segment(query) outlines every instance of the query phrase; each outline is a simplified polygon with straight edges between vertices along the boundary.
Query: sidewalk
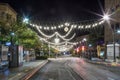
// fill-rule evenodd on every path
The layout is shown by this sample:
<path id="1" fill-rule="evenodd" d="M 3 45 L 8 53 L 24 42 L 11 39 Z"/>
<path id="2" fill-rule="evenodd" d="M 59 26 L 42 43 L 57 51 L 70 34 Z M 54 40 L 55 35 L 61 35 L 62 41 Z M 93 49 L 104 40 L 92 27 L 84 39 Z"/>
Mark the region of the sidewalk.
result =
<path id="1" fill-rule="evenodd" d="M 102 68 L 89 63 L 86 61 L 85 60 L 87 59 L 82 58 L 78 58 L 80 59 L 76 60 L 73 62 L 69 64 L 68 65 L 79 75 L 85 80 L 120 80 L 120 76 L 116 74 L 115 73 L 108 70 L 109 69 L 106 69 L 110 67 L 106 67 L 105 69 Z M 118 68 L 117 68 L 118 70 L 120 69 Z"/>
<path id="2" fill-rule="evenodd" d="M 97 64 L 99 64 L 109 66 L 120 67 L 120 63 L 116 62 L 112 62 L 104 61 L 100 59 L 101 60 L 93 60 L 83 59 L 86 61 L 90 63 Z"/>
<path id="3" fill-rule="evenodd" d="M 24 61 L 23 66 L 16 68 L 11 68 L 7 70 L 3 71 L 5 72 L 0 73 L 0 80 L 26 80 L 32 76 L 33 74 L 37 72 L 37 70 L 38 70 L 48 62 L 48 60 L 35 60 L 37 61 L 25 62 Z"/>

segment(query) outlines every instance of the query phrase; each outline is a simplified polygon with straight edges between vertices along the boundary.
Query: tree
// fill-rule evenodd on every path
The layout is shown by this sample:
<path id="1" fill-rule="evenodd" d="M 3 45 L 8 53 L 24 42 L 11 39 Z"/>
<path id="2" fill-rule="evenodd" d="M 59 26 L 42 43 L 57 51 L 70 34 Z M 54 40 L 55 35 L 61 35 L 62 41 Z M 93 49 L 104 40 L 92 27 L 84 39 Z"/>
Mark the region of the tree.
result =
<path id="1" fill-rule="evenodd" d="M 29 28 L 28 29 L 28 25 L 27 25 L 22 22 L 22 18 L 20 17 L 18 17 L 18 20 L 11 25 L 9 27 L 4 24 L 6 23 L 1 22 L 0 24 L 1 26 L 0 27 L 2 32 L 1 33 L 1 37 L 0 38 L 3 42 L 3 40 L 6 41 L 11 41 L 11 36 L 13 39 L 14 44 L 18 45 L 22 45 L 26 48 L 33 48 L 40 47 L 41 43 L 39 40 L 38 36 L 37 36 L 36 32 L 35 32 Z M 15 34 L 13 37 L 10 35 L 12 32 Z"/>

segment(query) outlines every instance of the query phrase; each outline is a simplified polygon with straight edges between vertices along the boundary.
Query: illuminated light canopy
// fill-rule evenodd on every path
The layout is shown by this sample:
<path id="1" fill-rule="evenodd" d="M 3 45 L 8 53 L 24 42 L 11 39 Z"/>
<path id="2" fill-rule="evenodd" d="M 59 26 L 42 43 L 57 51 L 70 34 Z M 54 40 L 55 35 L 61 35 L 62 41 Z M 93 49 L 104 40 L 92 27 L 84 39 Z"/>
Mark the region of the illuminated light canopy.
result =
<path id="1" fill-rule="evenodd" d="M 79 25 L 74 23 L 74 24 L 67 23 L 61 24 L 57 26 L 50 26 L 44 27 L 46 26 L 40 26 L 33 24 L 30 23 L 31 26 L 35 27 L 37 27 L 35 26 L 40 27 L 41 30 L 55 30 L 63 28 L 68 27 L 68 26 L 73 29 L 86 29 L 90 28 L 95 27 L 104 23 L 104 21 L 110 19 L 106 16 L 108 15 L 106 15 L 104 16 L 102 21 L 96 21 L 93 23 L 92 21 L 91 24 L 86 24 L 88 25 L 84 24 L 84 25 L 81 23 L 79 23 Z M 47 28 L 48 27 L 50 28 Z"/>
<path id="2" fill-rule="evenodd" d="M 72 30 L 72 26 L 70 29 L 64 36 L 61 35 L 57 32 L 55 32 L 55 33 L 51 35 L 47 35 L 43 33 L 40 29 L 40 27 L 36 26 L 36 28 L 39 32 L 41 34 L 45 37 L 50 38 L 51 38 L 56 35 L 57 35 L 63 39 L 64 40 L 69 40 L 64 38 L 67 37 L 70 33 Z M 54 29 L 54 27 L 50 27 L 53 29 Z M 47 29 L 46 27 L 45 29 Z M 75 34 L 74 35 L 75 37 Z"/>
<path id="3" fill-rule="evenodd" d="M 71 45 L 71 46 L 81 43 L 79 42 L 70 42 L 70 40 L 71 40 L 75 37 L 76 33 L 74 33 L 72 37 L 68 39 L 66 37 L 70 36 L 68 35 L 72 33 L 70 32 L 75 29 L 80 29 L 78 30 L 82 29 L 80 30 L 88 29 L 99 26 L 100 25 L 104 23 L 105 21 L 106 20 L 100 21 L 96 20 L 96 21 L 89 23 L 85 24 L 84 22 L 78 23 L 73 23 L 75 22 L 71 23 L 66 23 L 68 22 L 61 24 L 60 23 L 57 27 L 56 25 L 54 26 L 55 25 L 51 26 L 43 26 L 29 23 L 31 24 L 28 25 L 32 26 L 37 29 L 42 36 L 42 37 L 39 38 L 46 43 L 50 44 L 55 46 L 55 45 L 63 47 L 63 46 L 60 45 L 64 45 L 68 46 L 66 45 Z M 55 31 L 53 34 L 49 35 L 45 34 L 44 31 L 47 30 L 54 30 L 52 31 L 56 30 Z M 61 34 L 57 32 L 57 29 L 62 29 L 67 32 L 66 33 L 65 35 L 61 35 Z M 49 41 L 55 36 L 58 36 L 53 40 L 55 41 Z M 83 45 L 83 52 L 85 48 Z M 86 41 L 88 40 L 84 39 L 82 40 Z M 64 50 L 67 50 L 65 48 L 67 47 L 65 47 Z"/>

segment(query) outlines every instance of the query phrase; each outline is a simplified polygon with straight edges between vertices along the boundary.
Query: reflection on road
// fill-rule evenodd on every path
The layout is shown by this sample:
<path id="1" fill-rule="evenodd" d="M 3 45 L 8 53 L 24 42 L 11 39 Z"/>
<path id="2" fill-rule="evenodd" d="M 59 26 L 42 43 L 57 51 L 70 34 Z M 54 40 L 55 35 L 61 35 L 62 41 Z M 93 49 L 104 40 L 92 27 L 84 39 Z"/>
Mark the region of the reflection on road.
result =
<path id="1" fill-rule="evenodd" d="M 72 61 L 66 58 L 56 58 L 58 59 L 53 59 L 39 71 L 37 71 L 39 72 L 35 74 L 31 79 L 32 80 L 83 80 L 77 73 L 73 71 L 73 68 L 72 70 L 70 66 L 69 68 L 69 63 Z"/>
<path id="2" fill-rule="evenodd" d="M 85 62 L 85 60 L 80 58 L 76 58 L 70 57 L 68 58 L 63 58 L 51 59 L 49 63 L 46 65 L 40 70 L 30 79 L 33 80 L 84 80 L 82 79 L 89 80 L 120 80 L 120 77 L 117 75 L 107 70 L 101 68 L 92 64 Z"/>

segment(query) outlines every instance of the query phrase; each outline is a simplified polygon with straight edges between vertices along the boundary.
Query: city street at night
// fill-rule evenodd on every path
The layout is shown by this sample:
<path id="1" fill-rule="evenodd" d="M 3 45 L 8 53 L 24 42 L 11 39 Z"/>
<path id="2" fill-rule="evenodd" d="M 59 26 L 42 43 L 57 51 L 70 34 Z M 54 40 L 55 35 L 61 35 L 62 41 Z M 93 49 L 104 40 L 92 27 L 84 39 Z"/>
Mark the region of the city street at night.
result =
<path id="1" fill-rule="evenodd" d="M 101 67 L 98 65 L 91 64 L 86 62 L 82 59 L 76 58 L 70 57 L 72 58 L 63 58 L 51 59 L 49 63 L 47 64 L 42 68 L 34 75 L 33 76 L 30 80 L 120 80 L 120 73 L 119 75 L 115 74 L 110 71 L 106 69 L 106 70 Z"/>
<path id="2" fill-rule="evenodd" d="M 120 80 L 120 0 L 63 0 L 0 0 L 0 80 Z"/>

